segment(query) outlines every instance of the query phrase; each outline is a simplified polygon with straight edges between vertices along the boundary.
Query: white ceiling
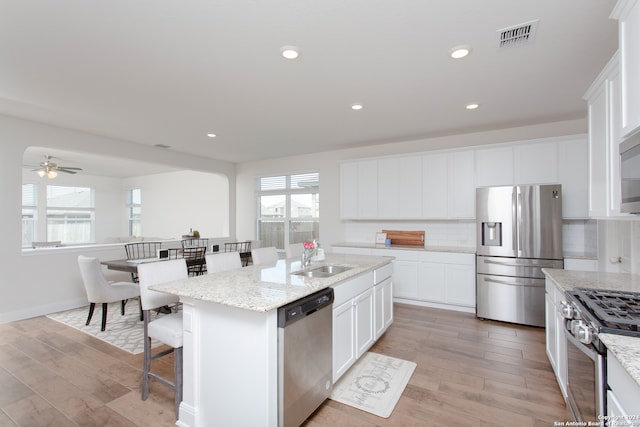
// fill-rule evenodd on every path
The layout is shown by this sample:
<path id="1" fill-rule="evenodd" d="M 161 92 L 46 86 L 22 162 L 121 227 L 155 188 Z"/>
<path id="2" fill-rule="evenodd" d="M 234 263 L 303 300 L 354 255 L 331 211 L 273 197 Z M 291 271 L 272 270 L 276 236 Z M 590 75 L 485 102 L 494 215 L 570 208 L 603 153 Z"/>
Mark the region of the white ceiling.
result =
<path id="1" fill-rule="evenodd" d="M 149 145 L 166 144 L 175 150 L 235 162 L 247 161 L 374 144 L 587 117 L 583 94 L 617 48 L 617 23 L 609 18 L 615 0 L 194 0 L 120 0 L 98 1 L 74 0 L 0 0 L 0 113 Z M 535 40 L 516 47 L 499 50 L 497 30 L 539 19 Z M 449 49 L 462 43 L 473 46 L 469 57 L 456 61 L 448 57 Z M 291 44 L 300 48 L 300 58 L 291 62 L 280 57 L 280 47 Z M 463 106 L 474 100 L 482 105 L 475 111 L 466 111 Z M 351 111 L 352 103 L 364 103 L 363 111 Z M 219 135 L 215 139 L 206 138 L 208 131 Z"/>

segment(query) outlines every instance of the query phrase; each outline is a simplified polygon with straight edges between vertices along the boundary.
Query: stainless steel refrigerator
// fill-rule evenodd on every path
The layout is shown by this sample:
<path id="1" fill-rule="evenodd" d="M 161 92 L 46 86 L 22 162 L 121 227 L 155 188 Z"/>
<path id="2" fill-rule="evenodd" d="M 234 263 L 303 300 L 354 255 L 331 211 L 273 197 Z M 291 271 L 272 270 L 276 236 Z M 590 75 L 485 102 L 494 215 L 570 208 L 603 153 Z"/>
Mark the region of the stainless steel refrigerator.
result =
<path id="1" fill-rule="evenodd" d="M 562 233 L 562 194 L 561 185 L 520 185 L 510 186 L 476 188 L 477 251 L 476 310 L 477 317 L 534 326 L 545 326 L 545 293 L 543 268 L 563 268 Z"/>

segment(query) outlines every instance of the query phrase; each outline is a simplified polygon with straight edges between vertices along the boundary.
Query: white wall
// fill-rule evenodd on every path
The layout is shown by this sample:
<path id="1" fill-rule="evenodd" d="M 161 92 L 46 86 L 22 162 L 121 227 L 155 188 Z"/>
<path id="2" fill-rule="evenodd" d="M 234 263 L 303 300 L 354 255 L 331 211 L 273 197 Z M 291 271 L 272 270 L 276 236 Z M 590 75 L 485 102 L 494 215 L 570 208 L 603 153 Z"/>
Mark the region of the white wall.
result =
<path id="1" fill-rule="evenodd" d="M 229 163 L 167 150 L 160 150 L 147 146 L 4 116 L 0 116 L 0 190 L 3 202 L 0 206 L 0 222 L 3 226 L 0 253 L 2 276 L 0 283 L 0 322 L 4 322 L 44 314 L 77 306 L 87 302 L 77 265 L 77 254 L 94 254 L 102 259 L 124 258 L 125 253 L 122 245 L 93 248 L 28 251 L 24 254 L 21 248 L 21 191 L 23 155 L 25 149 L 30 146 L 45 146 L 68 150 L 116 156 L 125 156 L 132 159 L 169 165 L 177 168 L 222 174 L 229 179 L 228 202 L 230 209 L 229 220 L 229 234 L 233 236 L 235 232 L 235 165 Z"/>
<path id="2" fill-rule="evenodd" d="M 640 274 L 640 216 L 631 216 L 625 219 L 615 220 L 598 220 L 598 239 L 599 243 L 598 252 L 598 270 L 610 272 L 623 272 L 627 273 Z"/>
<path id="3" fill-rule="evenodd" d="M 155 237 L 179 239 L 191 229 L 200 231 L 201 237 L 224 237 L 229 236 L 229 185 L 227 177 L 223 175 L 192 171 L 176 171 L 178 172 L 165 173 L 132 178 L 124 180 L 125 188 L 140 188 L 142 196 L 142 235 L 149 237 Z"/>

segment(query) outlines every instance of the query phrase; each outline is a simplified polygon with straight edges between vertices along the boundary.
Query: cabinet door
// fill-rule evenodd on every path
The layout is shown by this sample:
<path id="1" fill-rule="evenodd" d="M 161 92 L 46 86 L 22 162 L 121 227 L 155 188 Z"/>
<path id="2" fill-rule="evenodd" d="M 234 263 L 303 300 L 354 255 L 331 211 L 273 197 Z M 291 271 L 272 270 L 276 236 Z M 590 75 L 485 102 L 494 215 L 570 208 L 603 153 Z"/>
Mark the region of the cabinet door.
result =
<path id="1" fill-rule="evenodd" d="M 419 271 L 419 280 L 418 299 L 427 301 L 444 303 L 446 300 L 446 285 L 445 268 L 444 264 L 432 262 L 420 262 Z"/>
<path id="2" fill-rule="evenodd" d="M 399 218 L 400 212 L 400 208 L 399 204 L 400 196 L 398 190 L 400 186 L 400 158 L 388 158 L 378 160 L 378 201 L 379 199 L 378 214 L 378 218 L 388 219 Z"/>
<path id="3" fill-rule="evenodd" d="M 392 284 L 391 278 L 388 278 L 374 286 L 374 336 L 377 340 L 384 332 L 392 322 L 393 318 Z"/>
<path id="4" fill-rule="evenodd" d="M 606 201 L 607 197 L 607 190 L 608 174 L 606 158 L 607 158 L 607 151 L 606 147 L 608 138 L 608 115 L 607 110 L 608 106 L 605 86 L 603 85 L 593 95 L 588 101 L 589 134 L 588 138 L 589 142 L 589 216 L 594 217 L 605 216 L 607 211 Z"/>
<path id="5" fill-rule="evenodd" d="M 374 341 L 374 318 L 373 295 L 373 289 L 371 288 L 359 295 L 354 299 L 355 315 L 355 326 L 356 358 L 359 358 L 363 353 L 367 351 Z"/>
<path id="6" fill-rule="evenodd" d="M 358 218 L 367 219 L 372 219 L 377 218 L 378 214 L 378 160 L 358 161 L 358 175 L 357 194 Z"/>
<path id="7" fill-rule="evenodd" d="M 422 157 L 422 213 L 424 218 L 447 218 L 447 158 L 446 154 L 431 154 Z"/>
<path id="8" fill-rule="evenodd" d="M 541 142 L 531 144 L 521 145 L 514 147 L 514 162 L 515 178 L 516 184 L 533 184 L 558 183 L 558 161 L 557 146 L 555 142 Z"/>
<path id="9" fill-rule="evenodd" d="M 342 163 L 340 167 L 340 216 L 344 219 L 353 219 L 357 218 L 358 211 L 357 206 L 358 196 L 358 170 L 357 163 L 353 162 L 354 163 Z"/>
<path id="10" fill-rule="evenodd" d="M 333 379 L 334 383 L 341 377 L 356 360 L 355 331 L 355 310 L 352 299 L 333 309 Z"/>
<path id="11" fill-rule="evenodd" d="M 625 9 L 619 21 L 620 60 L 621 70 L 622 96 L 621 100 L 622 112 L 622 133 L 624 137 L 630 135 L 640 128 L 640 55 L 637 54 L 640 52 L 640 2 L 636 1 L 629 1 L 622 4 Z"/>
<path id="12" fill-rule="evenodd" d="M 498 148 L 482 149 L 476 150 L 475 156 L 476 170 L 476 184 L 478 187 L 491 186 L 514 185 L 513 147 L 500 147 Z"/>
<path id="13" fill-rule="evenodd" d="M 471 307 L 475 307 L 476 303 L 475 283 L 475 266 L 469 265 L 449 264 L 445 265 L 446 291 L 446 302 L 450 304 Z"/>
<path id="14" fill-rule="evenodd" d="M 475 176 L 474 151 L 461 151 L 447 154 L 447 218 L 475 218 Z"/>
<path id="15" fill-rule="evenodd" d="M 393 266 L 394 275 L 393 278 L 395 284 L 394 289 L 394 297 L 401 298 L 416 299 L 418 296 L 418 263 L 414 261 L 393 260 Z"/>
<path id="16" fill-rule="evenodd" d="M 589 168 L 588 139 L 586 137 L 574 140 L 562 141 L 558 143 L 559 159 L 559 181 L 562 185 L 562 208 L 563 218 L 588 218 L 588 193 Z"/>
<path id="17" fill-rule="evenodd" d="M 556 320 L 555 304 L 553 290 L 549 291 L 549 284 L 547 284 L 547 289 L 545 293 L 545 328 L 546 352 L 551 365 L 557 377 L 558 376 L 557 363 L 557 348 L 556 343 L 557 339 Z"/>
<path id="18" fill-rule="evenodd" d="M 378 161 L 378 217 L 386 219 L 413 219 L 422 217 L 422 162 L 420 156 L 382 159 Z"/>

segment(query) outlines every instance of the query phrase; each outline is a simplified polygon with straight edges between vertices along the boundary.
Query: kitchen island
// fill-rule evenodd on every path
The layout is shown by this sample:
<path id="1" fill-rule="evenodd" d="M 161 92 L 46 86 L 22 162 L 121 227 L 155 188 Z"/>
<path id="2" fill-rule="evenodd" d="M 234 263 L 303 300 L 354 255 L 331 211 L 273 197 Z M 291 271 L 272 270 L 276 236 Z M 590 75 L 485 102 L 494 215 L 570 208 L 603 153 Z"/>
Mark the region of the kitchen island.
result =
<path id="1" fill-rule="evenodd" d="M 277 308 L 328 287 L 336 288 L 354 278 L 369 274 L 393 261 L 391 257 L 327 254 L 325 261 L 306 268 L 307 270 L 324 265 L 343 265 L 351 268 L 333 276 L 312 278 L 291 274 L 302 269 L 299 259 L 280 260 L 272 266 L 251 266 L 214 274 L 200 276 L 153 286 L 156 290 L 178 295 L 183 305 L 184 353 L 184 391 L 177 425 L 184 426 L 233 425 L 278 426 L 278 375 Z"/>

